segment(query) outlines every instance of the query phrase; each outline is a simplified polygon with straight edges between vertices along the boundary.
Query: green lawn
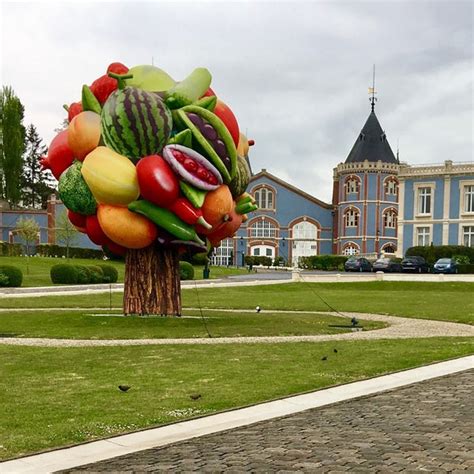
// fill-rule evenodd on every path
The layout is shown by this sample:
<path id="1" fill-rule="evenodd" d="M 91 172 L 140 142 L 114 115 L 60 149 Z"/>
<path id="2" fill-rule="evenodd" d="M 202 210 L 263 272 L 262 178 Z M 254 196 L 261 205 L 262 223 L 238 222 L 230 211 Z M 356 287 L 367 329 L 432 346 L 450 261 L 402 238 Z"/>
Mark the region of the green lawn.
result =
<path id="1" fill-rule="evenodd" d="M 60 263 L 67 263 L 85 265 L 95 265 L 98 263 L 106 263 L 112 265 L 118 270 L 119 276 L 119 282 L 123 282 L 124 274 L 124 263 L 120 261 L 107 260 L 107 261 L 88 259 L 72 259 L 68 260 L 60 258 L 36 257 L 0 257 L 0 265 L 13 265 L 19 267 L 23 273 L 23 287 L 48 286 L 53 285 L 50 279 L 50 268 L 54 265 Z M 237 268 L 215 267 L 211 266 L 210 278 L 216 279 L 225 277 L 230 275 L 247 274 L 247 269 Z M 195 279 L 202 279 L 203 275 L 203 266 L 195 266 Z"/>
<path id="2" fill-rule="evenodd" d="M 213 337 L 311 335 L 322 334 L 338 334 L 350 331 L 350 321 L 346 318 L 337 317 L 326 315 L 266 313 L 262 314 L 250 313 L 233 314 L 235 313 L 214 312 L 207 315 L 203 320 L 196 311 L 185 311 L 184 315 L 193 317 L 173 318 L 163 318 L 159 317 L 147 318 L 109 316 L 103 311 L 95 315 L 90 312 L 44 312 L 0 313 L 0 337 L 32 337 L 90 339 L 132 339 L 155 338 L 199 338 L 208 337 L 207 329 Z M 385 327 L 385 323 L 361 320 L 359 324 L 365 331 Z"/>
<path id="3" fill-rule="evenodd" d="M 325 343 L 259 344 L 203 346 L 137 346 L 93 348 L 45 348 L 1 346 L 2 374 L 0 378 L 0 404 L 3 413 L 0 425 L 0 458 L 5 459 L 54 447 L 78 443 L 236 407 L 370 377 L 446 359 L 472 354 L 474 350 L 474 338 L 431 338 L 412 340 L 392 340 Z M 116 388 L 120 383 L 133 386 L 128 393 L 122 393 Z M 190 400 L 190 393 L 203 395 L 198 401 Z M 329 356 L 327 361 L 320 360 L 323 355 Z"/>
<path id="4" fill-rule="evenodd" d="M 328 305 L 340 311 L 365 312 L 458 322 L 474 324 L 474 283 L 439 283 L 400 282 L 368 282 L 364 283 L 296 283 L 276 285 L 233 287 L 229 288 L 198 288 L 199 301 L 203 307 L 216 308 L 235 308 L 239 309 L 252 308 L 259 304 L 265 311 L 276 310 L 329 311 Z M 109 308 L 109 294 L 88 295 L 29 298 L 1 298 L 0 303 L 4 308 L 37 307 L 98 307 Z M 184 289 L 183 294 L 184 307 L 198 307 L 196 289 Z M 112 306 L 121 307 L 122 295 L 115 292 L 112 296 Z"/>

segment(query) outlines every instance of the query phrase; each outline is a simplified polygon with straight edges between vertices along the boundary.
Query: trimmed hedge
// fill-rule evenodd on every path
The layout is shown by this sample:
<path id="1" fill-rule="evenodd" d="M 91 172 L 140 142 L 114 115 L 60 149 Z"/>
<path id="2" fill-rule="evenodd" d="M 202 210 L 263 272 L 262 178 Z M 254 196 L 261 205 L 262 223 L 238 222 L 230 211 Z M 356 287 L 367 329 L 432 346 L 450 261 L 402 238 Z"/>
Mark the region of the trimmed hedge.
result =
<path id="1" fill-rule="evenodd" d="M 104 257 L 104 253 L 102 249 L 92 249 L 73 247 L 69 247 L 69 257 L 72 258 L 97 259 L 101 259 Z M 40 244 L 36 246 L 36 254 L 40 256 L 51 257 L 66 257 L 66 247 L 50 244 Z"/>
<path id="2" fill-rule="evenodd" d="M 313 255 L 315 256 L 301 257 L 299 260 L 298 265 L 300 268 L 307 269 L 322 270 L 326 271 L 335 270 L 344 270 L 344 265 L 348 258 L 347 256 L 333 255 Z"/>
<path id="3" fill-rule="evenodd" d="M 0 242 L 0 256 L 20 256 L 23 252 L 23 246 L 20 244 L 14 244 L 7 242 Z"/>
<path id="4" fill-rule="evenodd" d="M 461 274 L 474 274 L 474 264 L 462 264 L 458 265 L 458 273 Z"/>
<path id="5" fill-rule="evenodd" d="M 20 287 L 22 283 L 23 277 L 22 271 L 17 267 L 9 265 L 0 266 L 0 287 Z"/>
<path id="6" fill-rule="evenodd" d="M 51 267 L 50 274 L 51 279 L 53 283 L 58 284 L 77 284 L 79 281 L 79 271 L 77 267 L 73 265 L 69 264 L 58 264 Z"/>
<path id="7" fill-rule="evenodd" d="M 183 280 L 192 280 L 194 277 L 194 269 L 192 265 L 188 262 L 184 261 L 180 261 L 179 263 L 180 279 Z"/>
<path id="8" fill-rule="evenodd" d="M 106 283 L 116 283 L 118 280 L 118 272 L 116 268 L 114 266 L 105 264 L 96 264 L 98 265 L 96 266 L 101 268 L 103 273 L 103 282 Z"/>
<path id="9" fill-rule="evenodd" d="M 405 256 L 422 256 L 430 264 L 434 264 L 439 258 L 452 258 L 455 256 L 468 256 L 470 263 L 474 263 L 474 247 L 460 246 L 449 245 L 435 246 L 431 245 L 429 246 L 419 246 L 411 247 L 406 251 Z"/>
<path id="10" fill-rule="evenodd" d="M 272 266 L 272 261 L 271 257 L 263 256 L 245 256 L 245 261 L 246 265 L 252 265 L 252 266 L 256 265 L 260 265 L 269 267 Z"/>

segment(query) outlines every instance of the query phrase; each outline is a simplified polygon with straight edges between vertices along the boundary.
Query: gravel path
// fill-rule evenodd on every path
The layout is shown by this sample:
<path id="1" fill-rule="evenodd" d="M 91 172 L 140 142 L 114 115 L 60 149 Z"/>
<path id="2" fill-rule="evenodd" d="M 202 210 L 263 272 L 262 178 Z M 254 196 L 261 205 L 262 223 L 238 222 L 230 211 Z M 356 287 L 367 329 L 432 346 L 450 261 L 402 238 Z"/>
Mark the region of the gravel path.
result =
<path id="1" fill-rule="evenodd" d="M 53 347 L 75 347 L 108 346 L 153 345 L 227 344 L 244 343 L 271 343 L 310 342 L 350 340 L 402 339 L 407 338 L 420 338 L 445 336 L 456 337 L 474 337 L 474 326 L 463 324 L 422 319 L 406 318 L 374 314 L 358 313 L 341 313 L 297 311 L 271 311 L 285 313 L 324 314 L 328 314 L 350 318 L 355 317 L 366 320 L 381 321 L 390 325 L 385 328 L 369 331 L 361 331 L 328 335 L 288 336 L 256 337 L 189 338 L 171 339 L 134 339 L 100 340 L 60 339 L 36 338 L 0 338 L 0 344 L 7 345 Z M 253 312 L 255 310 L 214 310 L 213 312 Z"/>

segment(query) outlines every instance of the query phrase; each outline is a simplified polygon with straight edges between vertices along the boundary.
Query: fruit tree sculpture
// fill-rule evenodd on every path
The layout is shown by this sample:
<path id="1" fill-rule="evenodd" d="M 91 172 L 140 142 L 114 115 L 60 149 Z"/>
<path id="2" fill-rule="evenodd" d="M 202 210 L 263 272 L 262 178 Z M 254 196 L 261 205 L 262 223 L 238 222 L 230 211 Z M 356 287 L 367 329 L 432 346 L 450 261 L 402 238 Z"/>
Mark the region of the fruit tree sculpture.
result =
<path id="1" fill-rule="evenodd" d="M 208 252 L 224 239 L 233 236 L 250 211 L 257 209 L 254 200 L 245 192 L 251 176 L 247 160 L 249 141 L 239 130 L 238 124 L 230 108 L 216 96 L 210 87 L 211 75 L 207 69 L 197 68 L 184 81 L 176 82 L 165 72 L 157 67 L 146 65 L 129 68 L 120 63 L 112 63 L 104 74 L 89 86 L 83 85 L 81 101 L 67 106 L 69 126 L 52 140 L 47 156 L 41 160 L 44 169 L 50 169 L 58 181 L 59 196 L 67 208 L 70 221 L 93 242 L 114 254 L 125 255 L 124 314 L 142 314 L 181 315 L 179 267 L 179 252 Z"/>

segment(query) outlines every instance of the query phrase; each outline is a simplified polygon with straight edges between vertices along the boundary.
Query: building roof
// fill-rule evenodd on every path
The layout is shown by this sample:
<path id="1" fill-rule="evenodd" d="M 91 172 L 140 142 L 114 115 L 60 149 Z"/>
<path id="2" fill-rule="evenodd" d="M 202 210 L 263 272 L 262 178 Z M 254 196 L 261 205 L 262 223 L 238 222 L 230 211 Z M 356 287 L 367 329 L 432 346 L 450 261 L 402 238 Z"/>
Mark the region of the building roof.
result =
<path id="1" fill-rule="evenodd" d="M 296 187 L 284 181 L 268 172 L 266 169 L 262 169 L 260 172 L 252 176 L 250 183 L 255 181 L 260 178 L 265 177 L 273 181 L 283 187 L 295 193 L 324 208 L 329 209 L 334 209 L 333 205 L 326 203 L 307 193 Z"/>
<path id="2" fill-rule="evenodd" d="M 373 110 L 372 110 L 368 118 L 348 156 L 345 163 L 355 163 L 367 161 L 372 162 L 376 162 L 380 160 L 387 163 L 398 163 L 397 159 L 394 155 L 391 149 L 385 134 Z"/>

